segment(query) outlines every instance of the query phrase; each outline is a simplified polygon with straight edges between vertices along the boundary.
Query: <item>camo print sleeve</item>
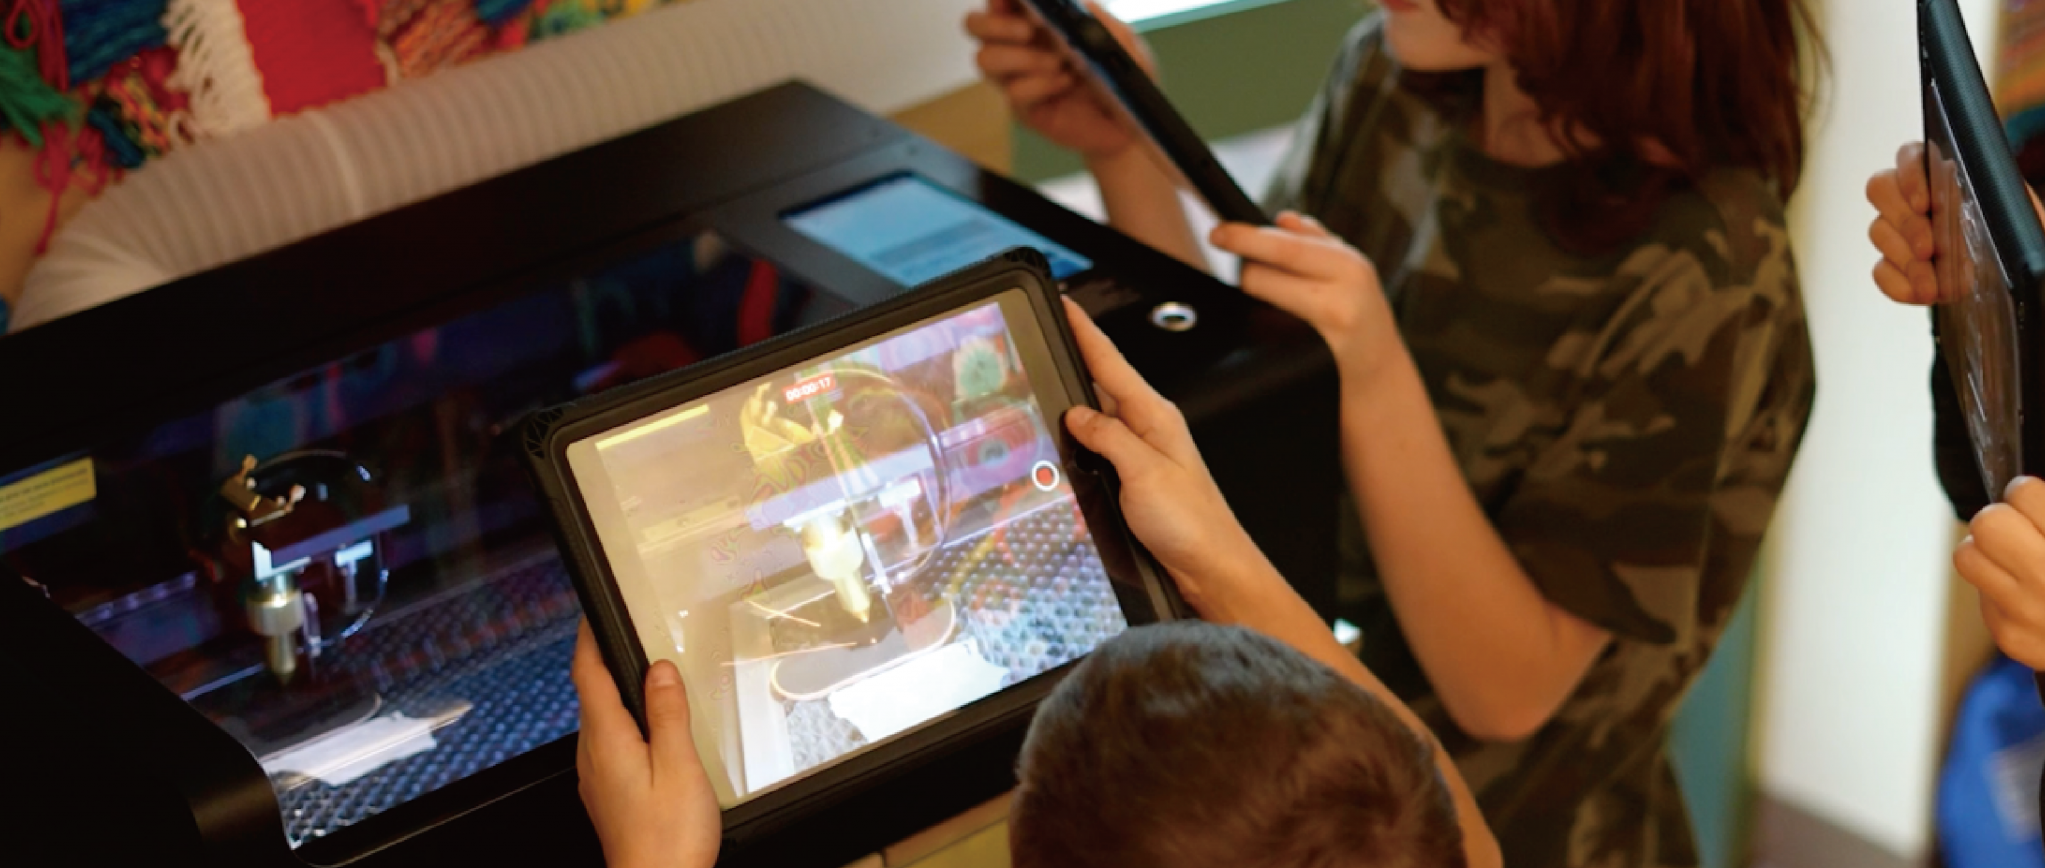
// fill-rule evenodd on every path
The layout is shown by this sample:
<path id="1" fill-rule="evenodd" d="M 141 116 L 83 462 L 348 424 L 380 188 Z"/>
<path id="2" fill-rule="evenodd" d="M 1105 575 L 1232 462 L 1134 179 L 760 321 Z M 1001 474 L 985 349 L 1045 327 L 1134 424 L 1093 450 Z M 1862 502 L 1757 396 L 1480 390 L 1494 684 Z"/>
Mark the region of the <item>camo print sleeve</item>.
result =
<path id="1" fill-rule="evenodd" d="M 1315 155 L 1340 151 L 1340 143 L 1334 140 L 1352 127 L 1346 123 L 1345 115 L 1357 86 L 1360 71 L 1380 65 L 1381 25 L 1379 16 L 1374 13 L 1357 25 L 1345 39 L 1344 46 L 1325 81 L 1307 110 L 1295 124 L 1288 150 L 1274 174 L 1261 203 L 1267 213 L 1305 210 L 1308 205 L 1305 196 L 1316 161 Z"/>
<path id="2" fill-rule="evenodd" d="M 1559 606 L 1622 637 L 1657 644 L 1687 645 L 1700 624 L 1715 624 L 1721 613 L 1697 611 L 1723 596 L 1699 585 L 1726 553 L 1752 554 L 1764 530 L 1812 399 L 1807 345 L 1786 233 L 1775 215 L 1735 206 L 1721 214 L 1724 224 L 1689 235 L 1697 240 L 1641 245 L 1618 269 L 1614 279 L 1633 284 L 1598 333 L 1566 334 L 1548 355 L 1577 385 L 1559 434 L 1532 456 L 1521 482 L 1496 516 L 1496 527 L 1545 594 Z"/>

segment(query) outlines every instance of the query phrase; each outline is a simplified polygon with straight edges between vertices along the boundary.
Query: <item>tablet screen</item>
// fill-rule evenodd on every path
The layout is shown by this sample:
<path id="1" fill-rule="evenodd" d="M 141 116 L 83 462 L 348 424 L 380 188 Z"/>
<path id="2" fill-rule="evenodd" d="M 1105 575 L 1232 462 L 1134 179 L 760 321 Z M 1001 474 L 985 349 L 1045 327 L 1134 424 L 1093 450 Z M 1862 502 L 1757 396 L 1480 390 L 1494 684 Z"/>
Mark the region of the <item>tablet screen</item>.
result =
<path id="1" fill-rule="evenodd" d="M 1127 626 L 1070 485 L 1053 426 L 1070 405 L 1023 290 L 1011 290 L 985 301 L 574 442 L 567 449 L 569 469 L 649 660 L 674 659 L 689 689 L 696 739 L 724 807 L 735 805 L 1077 658 Z"/>
<path id="2" fill-rule="evenodd" d="M 785 218 L 791 228 L 903 286 L 916 286 L 1015 247 L 1031 247 L 1041 252 L 1050 263 L 1053 276 L 1060 280 L 1093 267 L 1091 261 L 971 201 L 911 175 L 901 175 L 796 211 Z"/>
<path id="3" fill-rule="evenodd" d="M 1941 90 L 1934 82 L 1926 87 L 1927 121 L 1926 158 L 1935 242 L 1934 266 L 1944 298 L 1936 309 L 1940 350 L 1952 376 L 1987 491 L 2000 492 L 2023 468 L 2020 432 L 2020 370 L 2014 305 L 2011 298 L 2011 281 L 2003 269 L 1981 207 L 1975 180 L 1958 156 L 1957 139 Z"/>

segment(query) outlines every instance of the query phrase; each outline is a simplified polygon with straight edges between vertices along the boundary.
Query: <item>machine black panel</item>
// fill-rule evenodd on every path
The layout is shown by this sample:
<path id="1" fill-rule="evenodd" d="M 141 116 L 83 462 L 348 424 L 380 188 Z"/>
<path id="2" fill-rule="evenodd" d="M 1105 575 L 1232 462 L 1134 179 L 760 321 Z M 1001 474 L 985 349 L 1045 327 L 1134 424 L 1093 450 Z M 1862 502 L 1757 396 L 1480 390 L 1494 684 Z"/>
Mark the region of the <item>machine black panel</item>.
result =
<path id="1" fill-rule="evenodd" d="M 289 845 L 302 846 L 574 733 L 577 705 L 565 674 L 579 609 L 516 458 L 508 428 L 524 412 L 691 364 L 851 308 L 707 231 L 612 251 L 604 266 L 539 282 L 531 292 L 225 398 L 206 410 L 143 426 L 85 434 L 67 454 L 0 475 L 0 496 L 37 489 L 43 506 L 13 513 L 0 532 L 0 562 L 49 591 L 50 599 L 253 753 L 274 785 Z M 90 484 L 66 481 L 81 470 Z"/>
<path id="2" fill-rule="evenodd" d="M 170 404 L 193 383 L 223 379 L 251 389 L 270 371 L 310 368 L 358 347 L 363 334 L 401 335 L 521 290 L 519 278 L 611 245 L 634 233 L 653 230 L 731 196 L 908 136 L 907 132 L 799 84 L 779 87 L 325 234 L 8 337 L 0 347 L 0 369 L 60 357 L 66 363 L 45 377 L 7 378 L 5 397 L 47 419 L 116 422 L 194 409 Z M 0 425 L 0 449 L 60 450 L 62 435 L 48 425 Z M 117 384 L 144 400 L 113 403 L 103 400 L 106 384 Z M 174 363 L 136 365 L 136 359 Z"/>
<path id="3" fill-rule="evenodd" d="M 106 822 L 159 835 L 166 860 L 228 865 L 596 864 L 600 858 L 576 798 L 573 771 L 574 702 L 564 670 L 577 609 L 505 432 L 519 414 L 694 361 L 900 292 L 904 287 L 787 227 L 790 211 L 905 172 L 963 196 L 1093 262 L 1066 284 L 1147 376 L 1183 408 L 1238 516 L 1318 609 L 1332 604 L 1336 413 L 1333 369 L 1313 332 L 1199 273 L 914 136 L 801 85 L 787 85 L 0 340 L 0 371 L 0 402 L 0 503 L 32 479 L 47 513 L 0 523 L 0 659 L 10 697 L 38 709 L 19 742 L 81 755 L 45 765 L 82 775 L 124 774 L 131 797 Z M 824 793 L 798 827 L 762 833 L 733 863 L 835 868 L 1005 790 L 1021 729 L 1011 725 L 975 733 L 938 764 L 884 770 L 867 797 Z M 386 734 L 381 761 L 322 768 L 302 748 L 349 726 L 398 714 L 427 724 Z M 1151 324 L 1167 301 L 1199 310 L 1199 326 L 1173 331 Z M 284 611 L 292 593 L 312 593 L 315 640 Z M 106 812 L 83 791 L 51 789 L 51 802 Z M 296 636 L 273 654 L 264 630 Z M 37 582 L 48 597 L 6 577 L 10 568 Z"/>

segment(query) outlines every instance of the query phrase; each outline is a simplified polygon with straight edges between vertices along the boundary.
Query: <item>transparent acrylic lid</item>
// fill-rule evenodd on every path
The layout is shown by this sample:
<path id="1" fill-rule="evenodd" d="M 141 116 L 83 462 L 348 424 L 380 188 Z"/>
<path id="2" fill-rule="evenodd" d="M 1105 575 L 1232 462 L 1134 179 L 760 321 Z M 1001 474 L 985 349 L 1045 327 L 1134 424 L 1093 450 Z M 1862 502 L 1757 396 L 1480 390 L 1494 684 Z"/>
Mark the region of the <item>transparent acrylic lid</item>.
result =
<path id="1" fill-rule="evenodd" d="M 271 776 L 292 847 L 324 836 L 575 732 L 577 707 L 567 673 L 579 608 L 507 432 L 522 414 L 684 365 L 849 308 L 706 232 L 630 252 L 437 325 L 373 344 L 218 402 L 203 412 L 105 436 L 31 467 L 0 468 L 0 492 L 45 492 L 44 508 L 0 528 L 0 559 L 49 590 L 54 600 L 249 748 Z"/>

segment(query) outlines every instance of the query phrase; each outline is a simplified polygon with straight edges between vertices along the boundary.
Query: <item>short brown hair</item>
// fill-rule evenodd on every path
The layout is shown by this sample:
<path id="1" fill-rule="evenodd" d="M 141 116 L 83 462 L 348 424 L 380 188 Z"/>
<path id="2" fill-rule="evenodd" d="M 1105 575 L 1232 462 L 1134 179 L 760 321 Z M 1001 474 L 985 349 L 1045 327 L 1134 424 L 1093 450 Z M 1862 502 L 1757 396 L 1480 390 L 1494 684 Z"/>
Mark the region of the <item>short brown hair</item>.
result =
<path id="1" fill-rule="evenodd" d="M 1271 866 L 1279 868 L 1367 865 L 1376 868 L 1461 868 L 1465 864 L 1454 804 L 1433 763 L 1431 743 L 1409 730 L 1382 704 L 1356 684 L 1288 647 L 1245 629 L 1194 621 L 1135 629 L 1097 648 L 1041 705 L 1023 750 L 1010 822 L 1012 856 L 1016 868 Z"/>

